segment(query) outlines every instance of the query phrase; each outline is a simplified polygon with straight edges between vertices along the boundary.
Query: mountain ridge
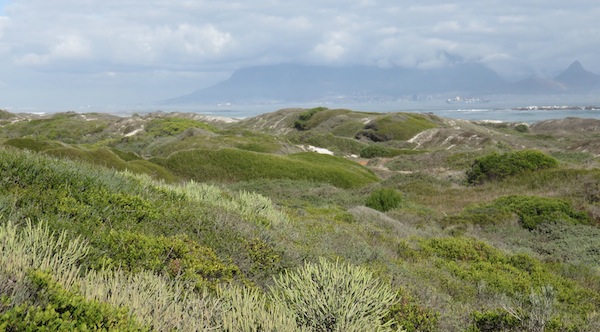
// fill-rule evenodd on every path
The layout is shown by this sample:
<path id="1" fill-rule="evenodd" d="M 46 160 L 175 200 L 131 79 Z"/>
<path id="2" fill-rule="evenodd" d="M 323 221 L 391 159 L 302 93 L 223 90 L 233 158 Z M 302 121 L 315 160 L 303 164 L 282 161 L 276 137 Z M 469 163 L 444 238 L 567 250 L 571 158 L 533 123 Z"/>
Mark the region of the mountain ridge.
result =
<path id="1" fill-rule="evenodd" d="M 300 102 L 313 102 L 337 100 L 348 100 L 371 101 L 415 98 L 420 95 L 439 94 L 455 95 L 460 94 L 480 95 L 501 94 L 534 94 L 532 95 L 587 93 L 600 87 L 600 76 L 586 70 L 579 61 L 575 61 L 568 68 L 552 79 L 539 78 L 535 76 L 515 82 L 508 82 L 483 64 L 477 62 L 459 63 L 447 67 L 434 69 L 416 69 L 396 67 L 384 68 L 369 66 L 355 66 L 339 67 L 292 64 L 283 64 L 247 67 L 236 70 L 229 79 L 191 93 L 163 101 L 164 104 L 243 103 L 263 103 L 287 101 Z"/>

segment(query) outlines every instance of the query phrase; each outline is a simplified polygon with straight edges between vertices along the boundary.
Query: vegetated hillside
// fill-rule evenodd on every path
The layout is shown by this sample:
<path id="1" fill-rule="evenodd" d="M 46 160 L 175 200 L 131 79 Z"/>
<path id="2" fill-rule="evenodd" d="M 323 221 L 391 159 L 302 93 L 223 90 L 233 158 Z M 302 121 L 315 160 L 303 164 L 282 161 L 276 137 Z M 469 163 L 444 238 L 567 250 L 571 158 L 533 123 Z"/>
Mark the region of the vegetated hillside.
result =
<path id="1" fill-rule="evenodd" d="M 285 110 L 237 122 L 216 121 L 189 114 L 152 114 L 123 118 L 68 113 L 28 120 L 25 115 L 3 117 L 0 156 L 0 208 L 3 218 L 0 224 L 0 327 L 7 330 L 60 329 L 278 331 L 424 331 L 596 331 L 600 329 L 600 174 L 597 150 L 591 149 L 600 132 L 591 122 L 574 119 L 533 124 L 470 122 L 409 113 L 378 114 L 318 108 Z M 313 149 L 336 156 L 304 152 Z"/>

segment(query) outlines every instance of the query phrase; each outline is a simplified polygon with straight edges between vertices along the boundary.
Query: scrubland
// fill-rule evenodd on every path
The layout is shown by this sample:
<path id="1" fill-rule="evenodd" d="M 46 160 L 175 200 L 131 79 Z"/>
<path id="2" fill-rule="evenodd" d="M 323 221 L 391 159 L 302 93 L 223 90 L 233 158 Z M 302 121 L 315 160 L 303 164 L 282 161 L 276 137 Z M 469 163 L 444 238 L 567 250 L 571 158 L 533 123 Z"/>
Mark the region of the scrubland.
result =
<path id="1" fill-rule="evenodd" d="M 239 121 L 220 121 L 191 114 L 154 113 L 124 118 L 99 114 L 64 113 L 42 117 L 1 112 L 0 135 L 0 330 L 317 331 L 600 331 L 600 147 L 597 120 L 566 119 L 533 124 L 472 122 L 440 118 L 429 114 L 395 113 L 382 114 L 317 108 L 283 110 Z M 330 150 L 334 156 L 306 152 L 308 145 Z"/>

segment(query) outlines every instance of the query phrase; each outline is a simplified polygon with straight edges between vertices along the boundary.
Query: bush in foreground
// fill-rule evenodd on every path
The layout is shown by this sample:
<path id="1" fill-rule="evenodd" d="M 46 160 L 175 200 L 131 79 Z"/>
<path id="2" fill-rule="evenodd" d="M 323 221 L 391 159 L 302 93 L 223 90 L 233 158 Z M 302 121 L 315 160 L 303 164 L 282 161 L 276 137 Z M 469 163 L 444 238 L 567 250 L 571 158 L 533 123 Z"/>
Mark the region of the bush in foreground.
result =
<path id="1" fill-rule="evenodd" d="M 317 264 L 308 263 L 302 268 L 296 272 L 286 273 L 275 279 L 275 285 L 273 289 L 274 301 L 288 308 L 294 313 L 299 327 L 312 331 L 389 331 L 394 321 L 383 321 L 389 309 L 397 300 L 396 295 L 391 289 L 374 277 L 372 273 L 359 267 L 343 264 L 338 261 L 330 262 L 322 258 Z"/>

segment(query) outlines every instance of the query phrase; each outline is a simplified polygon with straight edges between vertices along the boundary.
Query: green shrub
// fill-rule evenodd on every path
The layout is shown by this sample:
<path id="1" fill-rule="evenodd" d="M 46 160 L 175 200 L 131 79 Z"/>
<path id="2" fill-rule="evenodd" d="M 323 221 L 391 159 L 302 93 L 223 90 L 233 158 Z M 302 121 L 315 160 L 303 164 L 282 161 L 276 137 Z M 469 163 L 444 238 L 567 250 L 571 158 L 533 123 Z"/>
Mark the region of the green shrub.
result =
<path id="1" fill-rule="evenodd" d="M 469 207 L 463 212 L 457 215 L 445 217 L 444 221 L 449 224 L 461 224 L 490 225 L 506 223 L 516 216 L 522 227 L 531 230 L 535 229 L 539 224 L 544 223 L 567 222 L 573 224 L 589 224 L 591 221 L 590 217 L 584 212 L 575 210 L 570 202 L 564 199 L 533 196 L 511 195 L 498 198 L 489 203 L 476 205 Z"/>
<path id="2" fill-rule="evenodd" d="M 374 277 L 372 273 L 362 268 L 338 262 L 330 262 L 321 258 L 317 264 L 307 263 L 297 271 L 287 272 L 276 278 L 272 291 L 274 301 L 290 309 L 295 316 L 298 326 L 309 331 L 388 331 L 393 322 L 384 320 L 391 306 L 397 301 L 396 295 L 390 288 Z"/>
<path id="3" fill-rule="evenodd" d="M 468 182 L 472 184 L 480 184 L 486 181 L 493 180 L 500 180 L 510 176 L 538 170 L 556 167 L 558 164 L 557 160 L 539 151 L 531 150 L 523 150 L 521 151 L 511 152 L 503 154 L 492 153 L 476 159 L 466 174 Z"/>
<path id="4" fill-rule="evenodd" d="M 492 202 L 492 206 L 503 208 L 517 215 L 522 226 L 525 228 L 532 230 L 542 223 L 562 221 L 574 224 L 586 224 L 590 223 L 590 218 L 586 213 L 575 210 L 570 202 L 562 199 L 533 196 L 510 195 L 498 198 Z"/>
<path id="5" fill-rule="evenodd" d="M 529 126 L 526 124 L 519 124 L 514 127 L 514 128 L 517 132 L 524 133 L 528 132 L 529 130 Z"/>
<path id="6" fill-rule="evenodd" d="M 223 263 L 210 248 L 204 247 L 184 236 L 152 236 L 124 231 L 116 231 L 112 230 L 104 242 L 107 255 L 111 265 L 126 267 L 130 271 L 139 272 L 146 270 L 163 273 L 172 276 L 179 276 L 194 282 L 198 287 L 207 286 L 214 287 L 217 282 L 229 281 L 240 272 L 236 266 Z"/>
<path id="7" fill-rule="evenodd" d="M 166 118 L 159 118 L 151 120 L 146 126 L 146 130 L 149 135 L 156 137 L 173 136 L 181 133 L 190 128 L 198 128 L 213 132 L 219 131 L 214 127 L 205 123 L 198 121 L 190 119 L 173 117 L 168 117 Z"/>
<path id="8" fill-rule="evenodd" d="M 3 109 L 0 109 L 0 119 L 10 119 L 15 117 L 16 115 L 13 114 Z"/>
<path id="9" fill-rule="evenodd" d="M 524 329 L 521 321 L 504 310 L 495 309 L 497 310 L 479 311 L 472 312 L 473 325 L 469 331 L 485 332 L 504 331 L 520 331 Z"/>
<path id="10" fill-rule="evenodd" d="M 400 206 L 404 200 L 402 194 L 393 189 L 387 188 L 382 188 L 377 190 L 373 191 L 367 199 L 365 204 L 366 206 L 382 212 L 385 212 L 396 208 Z"/>
<path id="11" fill-rule="evenodd" d="M 220 331 L 265 331 L 290 332 L 303 331 L 297 328 L 296 322 L 292 311 L 278 303 L 272 303 L 267 296 L 255 288 L 233 286 L 229 286 L 220 290 L 220 298 L 222 310 L 220 317 L 222 321 Z"/>
<path id="12" fill-rule="evenodd" d="M 397 327 L 401 327 L 407 332 L 433 332 L 438 331 L 438 327 L 439 313 L 438 313 L 431 309 L 418 304 L 413 297 L 404 292 L 399 292 L 398 295 L 399 301 L 395 304 L 391 306 L 387 318 L 394 321 Z"/>
<path id="13" fill-rule="evenodd" d="M 298 118 L 294 123 L 294 128 L 298 130 L 306 130 L 310 129 L 308 125 L 309 120 L 317 113 L 328 109 L 324 107 L 316 107 L 318 108 L 313 108 L 308 110 L 301 113 Z"/>
<path id="14" fill-rule="evenodd" d="M 365 147 L 360 151 L 360 156 L 363 158 L 389 157 L 393 157 L 401 155 L 411 155 L 420 154 L 424 151 L 411 150 L 407 149 L 397 149 L 385 147 L 380 145 L 376 145 L 372 144 Z"/>
<path id="15" fill-rule="evenodd" d="M 87 299 L 75 293 L 67 291 L 59 284 L 53 280 L 51 274 L 37 270 L 34 270 L 27 275 L 32 284 L 34 294 L 32 303 L 27 303 L 14 307 L 0 316 L 0 329 L 10 331 L 31 331 L 35 330 L 64 331 L 107 330 L 132 331 L 144 331 L 149 329 L 140 325 L 132 319 L 126 307 L 115 308 L 105 303 Z"/>

